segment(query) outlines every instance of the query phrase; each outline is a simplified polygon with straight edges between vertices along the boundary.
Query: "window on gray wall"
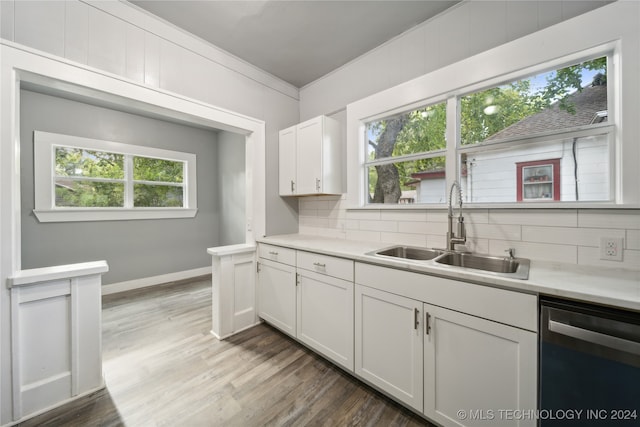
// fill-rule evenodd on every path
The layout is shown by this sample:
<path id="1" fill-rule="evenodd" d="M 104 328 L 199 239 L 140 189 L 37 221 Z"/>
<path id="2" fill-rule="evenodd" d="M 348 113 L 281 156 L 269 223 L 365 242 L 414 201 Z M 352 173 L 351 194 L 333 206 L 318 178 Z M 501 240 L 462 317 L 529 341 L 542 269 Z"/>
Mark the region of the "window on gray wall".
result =
<path id="1" fill-rule="evenodd" d="M 195 155 L 187 153 L 44 132 L 34 132 L 36 214 L 41 221 L 56 221 L 75 220 L 165 218 L 193 216 L 196 206 Z"/>

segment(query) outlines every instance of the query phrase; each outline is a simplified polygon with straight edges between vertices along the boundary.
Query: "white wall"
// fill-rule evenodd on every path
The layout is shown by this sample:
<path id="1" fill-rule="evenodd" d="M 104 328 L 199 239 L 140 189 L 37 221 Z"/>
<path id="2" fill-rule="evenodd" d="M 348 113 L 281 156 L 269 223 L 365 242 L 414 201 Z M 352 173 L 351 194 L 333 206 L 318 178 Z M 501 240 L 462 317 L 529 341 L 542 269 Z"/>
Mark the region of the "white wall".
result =
<path id="1" fill-rule="evenodd" d="M 2 0 L 0 4 L 0 35 L 6 40 L 37 49 L 153 87 L 164 89 L 255 118 L 266 121 L 267 174 L 265 182 L 266 188 L 267 234 L 276 234 L 297 231 L 297 207 L 278 197 L 277 154 L 277 140 L 278 130 L 299 122 L 298 89 L 231 55 L 147 14 L 129 3 L 117 1 L 61 0 L 36 1 Z"/>
<path id="2" fill-rule="evenodd" d="M 218 196 L 218 209 L 219 215 L 218 246 L 245 243 L 245 193 L 246 187 L 245 172 L 245 140 L 244 136 L 225 131 L 220 131 L 217 137 L 218 154 L 217 159 L 217 180 L 216 184 Z M 213 191 L 212 188 L 206 191 Z"/>
<path id="3" fill-rule="evenodd" d="M 471 59 L 475 54 L 490 51 L 510 41 L 559 23 L 552 32 L 555 38 L 564 33 L 563 21 L 605 5 L 605 2 L 577 1 L 528 1 L 522 2 L 500 1 L 470 1 L 462 4 L 301 89 L 301 119 L 324 113 L 339 119 L 346 128 L 344 110 L 347 104 L 359 113 L 366 109 L 369 116 L 417 102 L 416 90 L 421 83 L 437 81 L 426 77 L 434 74 L 442 78 L 456 61 Z M 537 260 L 557 261 L 575 264 L 640 269 L 640 211 L 636 209 L 512 209 L 476 208 L 465 211 L 470 248 L 479 252 L 501 254 L 508 247 L 515 247 L 517 255 Z M 350 209 L 355 205 L 344 196 L 305 198 L 300 201 L 300 233 L 351 239 L 434 247 L 445 247 L 446 213 L 445 209 Z M 640 150 L 633 143 L 638 132 L 637 116 L 640 93 L 637 77 L 637 64 L 640 48 L 636 37 L 623 40 L 630 55 L 623 67 L 626 88 L 615 107 L 631 106 L 621 113 L 621 126 L 628 137 L 624 157 L 617 166 L 638 164 Z M 603 24 L 613 33 L 617 26 L 628 26 L 634 22 L 640 29 L 640 17 L 638 4 L 626 3 L 607 6 Z M 608 236 L 625 238 L 624 262 L 620 263 L 599 260 L 599 238 Z M 629 195 L 638 194 L 637 172 L 626 166 L 622 171 Z M 480 76 L 476 81 L 498 77 L 493 70 L 500 69 L 500 64 L 484 64 L 484 69 L 467 69 L 469 74 Z M 347 128 L 347 150 L 357 149 L 358 140 L 356 127 Z M 349 186 L 354 183 L 352 170 L 360 166 L 349 163 Z M 588 30 L 582 35 L 571 26 L 573 40 L 581 40 Z M 419 90 L 442 93 L 442 87 Z M 451 80 L 464 80 L 470 76 L 451 76 Z M 536 46 L 526 52 L 535 53 Z M 376 104 L 380 109 L 372 111 Z"/>
<path id="4" fill-rule="evenodd" d="M 283 200 L 278 196 L 277 156 L 278 130 L 299 122 L 297 89 L 252 66 L 165 23 L 160 21 L 124 2 L 116 1 L 26 1 L 1 0 L 0 5 L 0 34 L 3 44 L 18 48 L 35 49 L 60 58 L 59 64 L 76 63 L 110 73 L 119 81 L 131 82 L 159 90 L 158 94 L 172 92 L 193 98 L 199 102 L 216 106 L 264 121 L 266 126 L 265 132 L 267 165 L 264 183 L 266 190 L 266 233 L 273 234 L 297 231 L 297 205 Z M 9 344 L 8 298 L 4 291 L 0 298 L 2 316 L 0 320 L 0 335 L 2 351 L 0 355 L 0 426 L 11 420 L 11 378 L 8 374 L 10 365 Z M 18 231 L 9 227 L 13 213 L 4 202 L 0 214 L 4 250 Z M 14 101 L 12 91 L 2 92 L 3 123 L 10 123 Z M 19 256 L 4 257 L 1 264 L 3 278 L 18 267 L 15 263 Z M 10 158 L 0 156 L 3 181 L 8 183 L 13 176 Z M 4 137 L 12 133 L 3 128 L 3 152 L 13 152 L 7 148 L 13 139 Z M 14 190 L 3 184 L 2 189 L 4 200 L 11 199 Z M 4 82 L 6 61 L 0 58 Z M 261 139 L 263 130 L 255 129 Z M 177 97 L 175 105 L 184 105 Z M 39 57 L 37 51 L 31 56 Z M 259 165 L 261 175 L 263 165 Z"/>
<path id="5" fill-rule="evenodd" d="M 492 0 L 472 0 L 466 1 L 369 52 L 353 61 L 300 89 L 300 119 L 305 120 L 320 114 L 331 114 L 345 108 L 347 104 L 463 59 L 610 3 L 610 1 L 582 0 L 556 1 L 552 0 L 528 1 Z"/>

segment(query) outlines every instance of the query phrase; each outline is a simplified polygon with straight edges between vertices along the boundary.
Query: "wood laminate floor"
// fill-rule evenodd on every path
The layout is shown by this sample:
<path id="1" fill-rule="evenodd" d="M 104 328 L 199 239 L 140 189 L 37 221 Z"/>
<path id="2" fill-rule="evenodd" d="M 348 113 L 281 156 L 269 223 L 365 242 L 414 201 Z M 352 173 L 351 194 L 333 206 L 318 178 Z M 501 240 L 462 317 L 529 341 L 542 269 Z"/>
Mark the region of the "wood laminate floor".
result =
<path id="1" fill-rule="evenodd" d="M 306 426 L 429 426 L 426 421 L 356 380 L 322 358 L 268 325 L 259 325 L 221 342 L 211 335 L 211 281 L 205 280 L 194 282 L 160 286 L 103 297 L 103 361 L 107 388 L 21 423 L 21 426 Z"/>

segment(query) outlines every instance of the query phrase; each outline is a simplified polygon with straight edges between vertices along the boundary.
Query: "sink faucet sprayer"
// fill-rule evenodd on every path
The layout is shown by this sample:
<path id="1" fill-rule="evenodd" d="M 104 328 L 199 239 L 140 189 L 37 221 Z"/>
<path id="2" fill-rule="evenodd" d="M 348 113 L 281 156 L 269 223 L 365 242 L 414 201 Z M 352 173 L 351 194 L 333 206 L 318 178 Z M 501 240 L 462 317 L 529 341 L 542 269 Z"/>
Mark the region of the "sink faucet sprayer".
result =
<path id="1" fill-rule="evenodd" d="M 462 216 L 462 193 L 460 185 L 458 181 L 454 181 L 450 188 L 448 208 L 448 220 L 447 243 L 447 249 L 454 252 L 456 244 L 462 244 L 466 242 L 466 233 L 463 214 Z M 457 222 L 457 235 L 453 231 L 453 204 L 452 202 L 454 187 L 458 188 L 457 194 L 459 209 L 459 214 Z"/>

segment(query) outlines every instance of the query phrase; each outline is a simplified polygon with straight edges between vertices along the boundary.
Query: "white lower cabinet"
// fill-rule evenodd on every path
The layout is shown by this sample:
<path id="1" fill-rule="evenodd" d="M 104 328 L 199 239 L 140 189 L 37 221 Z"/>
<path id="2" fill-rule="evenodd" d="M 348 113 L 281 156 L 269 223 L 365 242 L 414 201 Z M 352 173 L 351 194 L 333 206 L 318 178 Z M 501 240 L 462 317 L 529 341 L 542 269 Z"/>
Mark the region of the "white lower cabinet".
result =
<path id="1" fill-rule="evenodd" d="M 535 426 L 534 411 L 537 407 L 537 297 L 533 295 L 379 266 L 303 251 L 261 245 L 258 277 L 259 311 L 260 317 L 356 375 L 378 389 L 442 426 Z"/>
<path id="2" fill-rule="evenodd" d="M 258 312 L 260 317 L 274 326 L 286 333 L 294 337 L 296 336 L 296 267 L 286 264 L 272 261 L 260 258 L 258 266 Z"/>
<path id="3" fill-rule="evenodd" d="M 270 245 L 260 244 L 258 268 L 258 307 L 259 317 L 284 332 L 295 338 L 322 355 L 352 372 L 354 368 L 354 340 L 353 336 L 354 304 L 353 261 L 334 257 Z"/>
<path id="4" fill-rule="evenodd" d="M 308 346 L 347 369 L 353 371 L 353 318 L 354 314 L 353 295 L 353 282 L 332 277 L 305 270 L 298 269 L 297 310 L 297 338 Z"/>
<path id="5" fill-rule="evenodd" d="M 440 307 L 424 304 L 425 324 L 429 331 L 425 330 L 424 349 L 425 380 L 424 385 L 424 415 L 444 426 L 487 426 L 535 426 L 535 420 L 516 415 L 521 411 L 534 410 L 536 406 L 536 388 L 537 374 L 536 361 L 537 337 L 535 333 Z"/>
<path id="6" fill-rule="evenodd" d="M 357 375 L 409 406 L 419 411 L 423 411 L 423 335 L 421 321 L 422 302 L 356 284 L 355 295 L 355 371 Z"/>

